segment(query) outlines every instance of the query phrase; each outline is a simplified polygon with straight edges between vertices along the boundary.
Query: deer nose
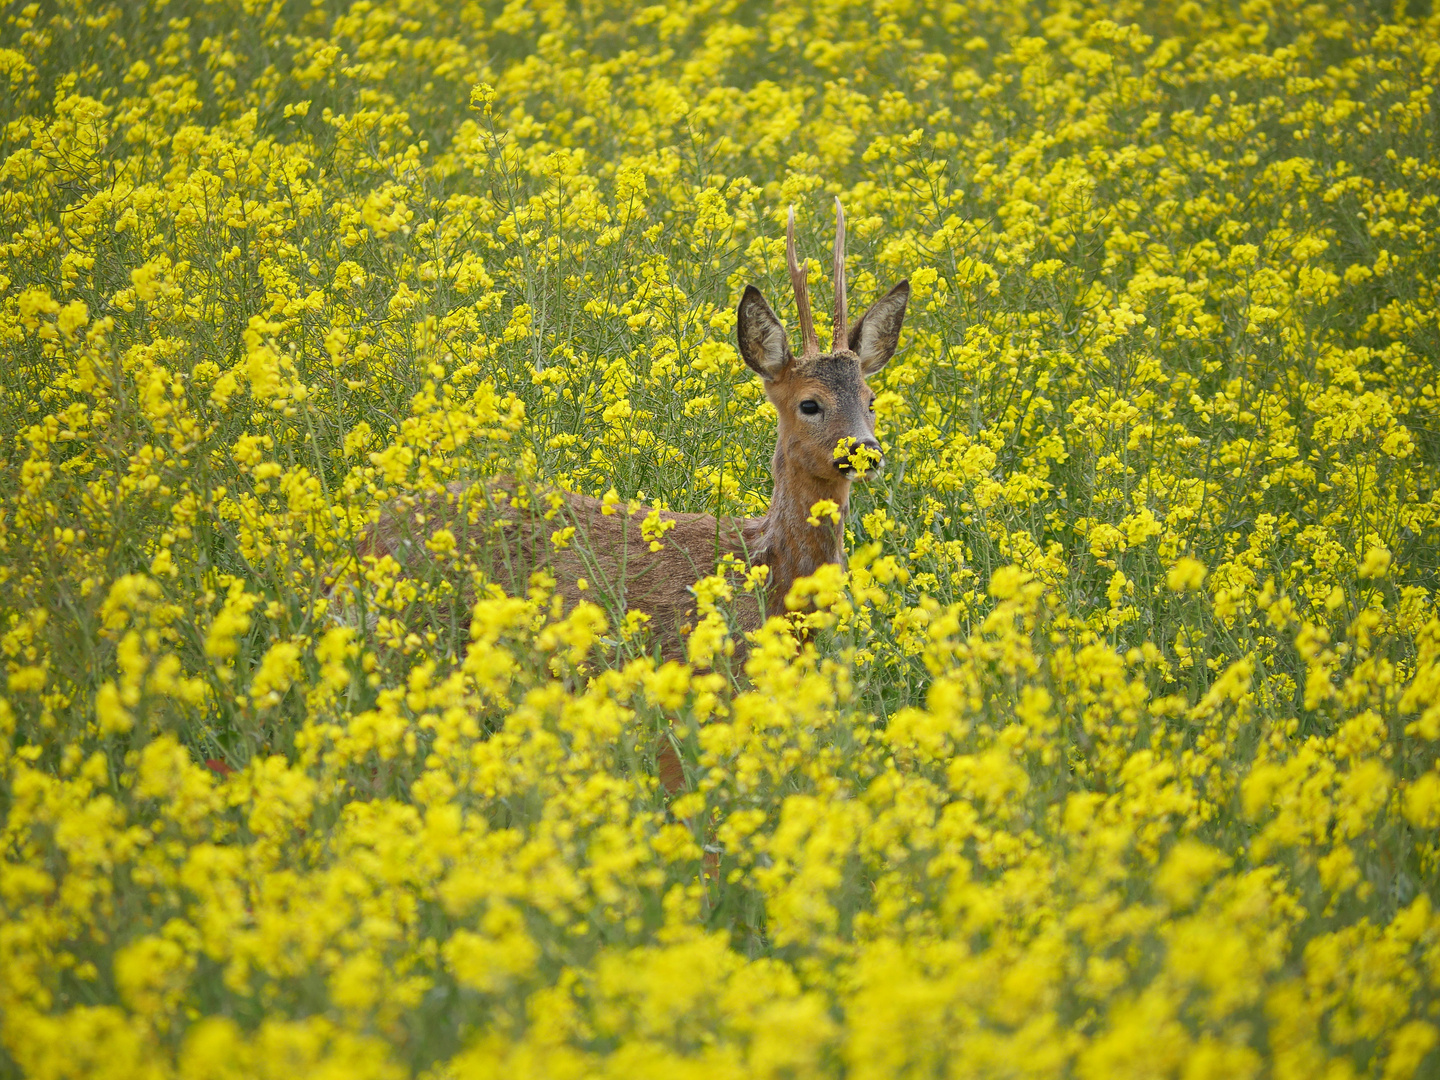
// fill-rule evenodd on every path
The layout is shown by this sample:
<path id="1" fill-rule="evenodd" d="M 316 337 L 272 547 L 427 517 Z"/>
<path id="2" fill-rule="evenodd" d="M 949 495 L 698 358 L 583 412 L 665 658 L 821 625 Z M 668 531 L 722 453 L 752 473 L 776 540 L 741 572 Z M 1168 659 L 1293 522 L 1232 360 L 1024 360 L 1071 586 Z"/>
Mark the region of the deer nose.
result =
<path id="1" fill-rule="evenodd" d="M 836 468 L 843 473 L 849 473 L 857 471 L 851 456 L 862 450 L 866 452 L 862 455 L 869 464 L 862 474 L 867 474 L 884 461 L 879 442 L 873 437 L 863 439 L 854 440 L 854 444 L 845 451 L 843 455 L 836 460 Z"/>

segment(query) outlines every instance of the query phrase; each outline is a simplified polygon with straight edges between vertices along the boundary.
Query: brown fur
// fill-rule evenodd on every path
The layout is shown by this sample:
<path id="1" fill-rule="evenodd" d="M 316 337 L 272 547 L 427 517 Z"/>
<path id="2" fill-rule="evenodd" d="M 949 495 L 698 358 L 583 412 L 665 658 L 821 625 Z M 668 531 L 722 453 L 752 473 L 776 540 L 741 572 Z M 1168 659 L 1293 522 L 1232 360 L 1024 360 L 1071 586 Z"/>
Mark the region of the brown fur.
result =
<path id="1" fill-rule="evenodd" d="M 713 515 L 662 512 L 662 519 L 675 523 L 664 535 L 660 552 L 652 552 L 641 528 L 648 509 L 631 514 L 623 502 L 606 515 L 601 499 L 561 492 L 561 506 L 552 508 L 543 494 L 534 506 L 515 506 L 516 484 L 508 479 L 489 485 L 451 485 L 443 496 L 398 502 L 383 514 L 362 545 L 361 556 L 390 556 L 412 573 L 434 559 L 424 544 L 440 529 L 447 527 L 508 594 L 523 595 L 535 570 L 549 571 L 567 608 L 583 600 L 599 604 L 617 623 L 628 609 L 648 614 L 651 630 L 666 659 L 683 657 L 683 637 L 695 620 L 695 601 L 688 588 L 698 579 L 712 573 L 722 557 L 731 552 L 744 566 L 764 562 L 761 551 L 763 519 L 722 519 L 719 529 Z M 745 631 L 757 628 L 762 620 L 757 603 L 743 596 L 737 598 L 737 615 Z M 566 548 L 556 549 L 551 535 L 567 527 L 576 529 Z"/>

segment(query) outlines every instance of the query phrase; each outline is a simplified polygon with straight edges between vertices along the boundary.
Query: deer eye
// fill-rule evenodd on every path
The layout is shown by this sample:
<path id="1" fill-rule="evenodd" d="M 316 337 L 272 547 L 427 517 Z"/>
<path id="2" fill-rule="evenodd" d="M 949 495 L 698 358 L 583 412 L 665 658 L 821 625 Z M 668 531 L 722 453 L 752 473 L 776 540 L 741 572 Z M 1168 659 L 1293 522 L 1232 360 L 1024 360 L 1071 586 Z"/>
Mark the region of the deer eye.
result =
<path id="1" fill-rule="evenodd" d="M 802 414 L 809 415 L 813 415 L 817 414 L 821 411 L 821 407 L 819 403 L 812 399 L 807 399 L 800 402 L 799 407 Z"/>

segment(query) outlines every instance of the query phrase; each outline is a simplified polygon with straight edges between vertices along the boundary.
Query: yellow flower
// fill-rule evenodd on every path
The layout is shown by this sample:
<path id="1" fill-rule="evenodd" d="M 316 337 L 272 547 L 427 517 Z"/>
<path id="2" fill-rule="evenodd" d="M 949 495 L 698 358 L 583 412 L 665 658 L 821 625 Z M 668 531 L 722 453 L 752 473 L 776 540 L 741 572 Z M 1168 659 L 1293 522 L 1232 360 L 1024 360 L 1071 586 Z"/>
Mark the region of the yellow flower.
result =
<path id="1" fill-rule="evenodd" d="M 1220 852 L 1204 844 L 1189 839 L 1179 841 L 1172 849 L 1155 875 L 1154 883 L 1157 890 L 1174 908 L 1188 908 L 1193 904 L 1200 890 L 1221 871 L 1230 865 L 1231 861 Z"/>
<path id="2" fill-rule="evenodd" d="M 823 499 L 816 502 L 810 507 L 807 522 L 812 526 L 820 526 L 822 519 L 828 519 L 834 524 L 840 524 L 840 506 L 832 500 Z"/>
<path id="3" fill-rule="evenodd" d="M 1175 561 L 1167 572 L 1166 581 L 1167 588 L 1174 592 L 1181 592 L 1198 590 L 1204 582 L 1207 571 L 1203 563 L 1196 559 L 1186 556 Z"/>
<path id="4" fill-rule="evenodd" d="M 1392 553 L 1382 544 L 1375 544 L 1367 549 L 1363 560 L 1358 570 L 1358 576 L 1362 578 L 1382 578 L 1387 575 L 1392 559 Z"/>
<path id="5" fill-rule="evenodd" d="M 258 667 L 249 689 L 250 698 L 257 708 L 269 708 L 278 704 L 299 673 L 300 647 L 292 642 L 277 642 L 268 649 Z"/>

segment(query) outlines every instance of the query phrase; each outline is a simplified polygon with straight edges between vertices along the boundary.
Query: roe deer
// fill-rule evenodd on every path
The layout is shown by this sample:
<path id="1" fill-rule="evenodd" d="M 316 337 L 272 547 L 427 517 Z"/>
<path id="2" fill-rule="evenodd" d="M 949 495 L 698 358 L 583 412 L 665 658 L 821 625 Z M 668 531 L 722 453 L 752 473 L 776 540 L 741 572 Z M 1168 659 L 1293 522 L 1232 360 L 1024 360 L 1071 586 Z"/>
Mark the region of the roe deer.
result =
<path id="1" fill-rule="evenodd" d="M 532 571 L 543 567 L 555 575 L 558 591 L 571 605 L 583 598 L 600 599 L 615 614 L 628 609 L 646 613 L 665 658 L 683 657 L 684 626 L 696 616 L 691 586 L 730 553 L 744 565 L 767 565 L 764 611 L 742 599 L 736 617 L 745 631 L 756 629 L 766 616 L 785 613 L 785 598 L 795 580 L 843 558 L 843 528 L 852 482 L 882 460 L 874 431 L 874 393 L 865 381 L 884 366 L 895 352 L 909 296 L 908 280 L 897 285 L 851 327 L 847 320 L 844 259 L 845 221 L 839 198 L 834 253 L 834 334 L 830 352 L 822 354 L 812 319 L 806 277 L 795 254 L 793 206 L 788 217 L 786 253 L 802 337 L 801 353 L 793 355 L 784 326 L 754 286 L 747 286 L 737 309 L 737 339 L 742 358 L 764 381 L 765 394 L 777 411 L 778 433 L 772 464 L 774 494 L 764 518 L 722 518 L 696 513 L 663 513 L 660 520 L 670 523 L 656 551 L 624 505 L 607 507 L 597 498 L 573 494 L 517 497 L 518 485 L 510 482 L 450 486 L 444 496 L 402 498 L 385 513 L 362 544 L 361 555 L 392 556 L 403 566 L 431 558 L 425 540 L 448 527 L 462 549 L 488 548 L 477 561 L 496 582 L 522 592 Z M 667 742 L 661 749 L 661 781 L 672 795 L 684 785 L 678 757 Z M 840 509 L 839 518 L 810 523 L 812 505 L 828 499 Z M 557 550 L 550 535 L 566 525 L 576 529 L 569 546 Z M 583 577 L 594 591 L 579 589 Z"/>

